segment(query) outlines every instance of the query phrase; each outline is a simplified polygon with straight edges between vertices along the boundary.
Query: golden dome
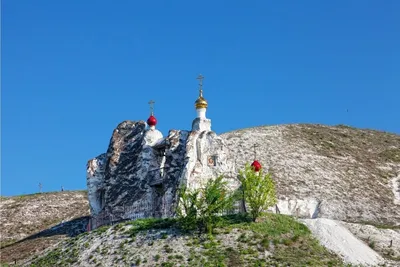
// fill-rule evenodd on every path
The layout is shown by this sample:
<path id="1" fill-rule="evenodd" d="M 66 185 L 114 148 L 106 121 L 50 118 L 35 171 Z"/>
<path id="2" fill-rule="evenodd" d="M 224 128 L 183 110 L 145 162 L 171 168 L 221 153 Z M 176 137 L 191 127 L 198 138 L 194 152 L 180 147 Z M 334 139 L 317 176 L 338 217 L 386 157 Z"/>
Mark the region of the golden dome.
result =
<path id="1" fill-rule="evenodd" d="M 202 94 L 202 90 L 200 90 L 200 94 L 197 100 L 195 101 L 195 105 L 196 109 L 205 108 L 207 108 L 208 104 L 206 100 L 203 96 Z"/>

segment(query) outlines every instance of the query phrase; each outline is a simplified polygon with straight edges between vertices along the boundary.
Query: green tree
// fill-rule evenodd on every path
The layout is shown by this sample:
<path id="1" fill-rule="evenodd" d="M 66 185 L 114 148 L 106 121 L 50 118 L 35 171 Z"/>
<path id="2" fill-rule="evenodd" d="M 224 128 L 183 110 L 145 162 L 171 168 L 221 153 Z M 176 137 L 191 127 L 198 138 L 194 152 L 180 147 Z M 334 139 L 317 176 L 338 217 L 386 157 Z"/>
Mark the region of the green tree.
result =
<path id="1" fill-rule="evenodd" d="M 188 230 L 194 229 L 197 225 L 197 217 L 199 212 L 198 210 L 200 205 L 199 200 L 200 189 L 190 190 L 190 191 L 185 187 L 181 187 L 179 191 L 179 199 L 177 213 L 178 218 L 181 225 L 183 229 Z"/>
<path id="2" fill-rule="evenodd" d="M 277 203 L 277 201 L 274 182 L 271 177 L 269 173 L 264 174 L 262 168 L 258 173 L 248 164 L 246 164 L 245 169 L 239 172 L 239 179 L 241 183 L 241 187 L 242 193 L 244 200 L 247 204 L 250 209 L 249 213 L 254 221 L 259 217 L 261 212 L 267 209 Z"/>
<path id="3" fill-rule="evenodd" d="M 215 179 L 209 179 L 206 184 L 204 188 L 202 188 L 200 198 L 200 206 L 199 208 L 201 216 L 202 221 L 207 231 L 211 236 L 212 230 L 216 221 L 218 215 L 223 212 L 232 208 L 235 198 L 235 194 L 228 188 L 227 183 L 223 178 L 223 176 L 220 176 Z"/>
<path id="4" fill-rule="evenodd" d="M 223 176 L 216 177 L 218 178 L 208 180 L 204 187 L 197 189 L 188 190 L 187 188 L 181 188 L 180 193 L 179 202 L 177 212 L 180 223 L 184 229 L 193 229 L 200 223 L 202 227 L 211 235 L 218 216 L 225 211 L 230 209 L 233 207 L 233 203 L 235 199 L 235 194 L 228 189 L 227 182 L 223 180 Z"/>

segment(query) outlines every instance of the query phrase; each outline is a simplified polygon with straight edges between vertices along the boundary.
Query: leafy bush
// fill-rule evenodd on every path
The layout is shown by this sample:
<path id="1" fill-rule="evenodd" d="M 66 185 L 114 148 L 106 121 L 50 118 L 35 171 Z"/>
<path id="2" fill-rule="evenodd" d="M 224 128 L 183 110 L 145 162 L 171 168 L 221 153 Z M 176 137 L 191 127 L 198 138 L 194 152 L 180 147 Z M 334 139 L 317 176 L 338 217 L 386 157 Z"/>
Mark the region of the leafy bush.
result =
<path id="1" fill-rule="evenodd" d="M 232 208 L 234 203 L 235 195 L 231 192 L 229 190 L 227 186 L 227 182 L 223 180 L 223 176 L 219 176 L 214 180 L 208 180 L 206 186 L 201 190 L 200 204 L 199 208 L 203 225 L 211 236 L 213 227 L 216 222 L 217 215 L 224 211 Z"/>
<path id="2" fill-rule="evenodd" d="M 211 235 L 214 226 L 217 222 L 217 216 L 224 211 L 232 208 L 235 198 L 235 194 L 228 189 L 227 182 L 223 180 L 223 176 L 220 176 L 215 179 L 209 179 L 203 188 L 190 190 L 185 189 L 181 189 L 178 207 L 178 216 L 182 226 L 186 229 L 192 229 L 197 226 L 200 226 L 200 229 L 203 228 Z"/>
<path id="3" fill-rule="evenodd" d="M 197 224 L 197 218 L 199 211 L 199 205 L 200 207 L 199 198 L 200 190 L 196 189 L 189 190 L 185 187 L 181 187 L 179 193 L 179 201 L 177 210 L 177 214 L 179 219 L 178 222 L 181 228 L 185 230 L 192 230 L 196 228 Z"/>
<path id="4" fill-rule="evenodd" d="M 241 183 L 241 189 L 243 194 L 243 198 L 250 208 L 250 214 L 254 222 L 258 218 L 263 211 L 274 205 L 277 201 L 274 182 L 271 177 L 272 176 L 268 173 L 264 175 L 262 168 L 258 173 L 248 164 L 246 164 L 245 169 L 239 172 L 239 179 Z"/>

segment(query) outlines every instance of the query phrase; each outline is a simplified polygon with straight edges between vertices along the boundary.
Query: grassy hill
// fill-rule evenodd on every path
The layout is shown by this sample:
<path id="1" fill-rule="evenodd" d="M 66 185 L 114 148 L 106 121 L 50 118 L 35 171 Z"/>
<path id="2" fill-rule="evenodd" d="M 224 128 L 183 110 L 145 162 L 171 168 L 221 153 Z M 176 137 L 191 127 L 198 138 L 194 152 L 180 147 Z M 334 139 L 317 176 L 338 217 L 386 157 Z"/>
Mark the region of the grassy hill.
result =
<path id="1" fill-rule="evenodd" d="M 311 235 L 307 227 L 289 216 L 268 214 L 262 222 L 254 223 L 244 216 L 235 215 L 223 217 L 220 222 L 212 237 L 196 232 L 189 232 L 181 231 L 176 221 L 171 219 L 160 220 L 152 219 L 146 219 L 121 223 L 111 227 L 107 226 L 102 227 L 92 232 L 83 234 L 64 242 L 44 256 L 33 260 L 30 266 L 200 266 L 323 266 L 345 266 L 340 258 L 323 247 Z"/>

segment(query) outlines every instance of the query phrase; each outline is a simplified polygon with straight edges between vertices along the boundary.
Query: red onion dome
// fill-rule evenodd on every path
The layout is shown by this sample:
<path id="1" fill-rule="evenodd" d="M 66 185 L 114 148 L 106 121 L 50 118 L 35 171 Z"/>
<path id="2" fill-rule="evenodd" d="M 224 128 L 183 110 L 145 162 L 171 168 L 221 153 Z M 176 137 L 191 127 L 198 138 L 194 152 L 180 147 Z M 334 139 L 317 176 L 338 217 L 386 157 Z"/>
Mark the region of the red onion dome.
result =
<path id="1" fill-rule="evenodd" d="M 256 172 L 260 171 L 260 170 L 262 167 L 260 163 L 256 160 L 251 164 L 251 165 Z"/>
<path id="2" fill-rule="evenodd" d="M 157 119 L 152 115 L 148 118 L 147 123 L 149 126 L 155 126 L 157 123 Z"/>

